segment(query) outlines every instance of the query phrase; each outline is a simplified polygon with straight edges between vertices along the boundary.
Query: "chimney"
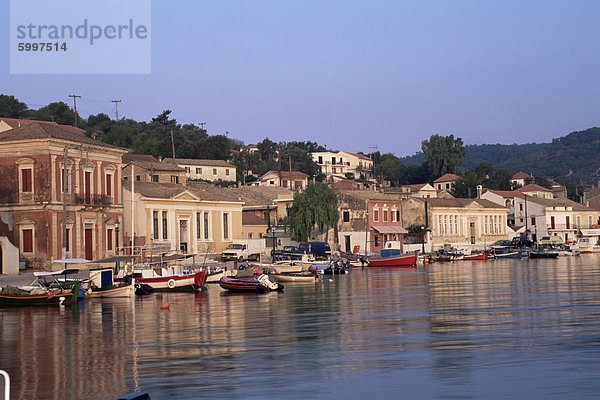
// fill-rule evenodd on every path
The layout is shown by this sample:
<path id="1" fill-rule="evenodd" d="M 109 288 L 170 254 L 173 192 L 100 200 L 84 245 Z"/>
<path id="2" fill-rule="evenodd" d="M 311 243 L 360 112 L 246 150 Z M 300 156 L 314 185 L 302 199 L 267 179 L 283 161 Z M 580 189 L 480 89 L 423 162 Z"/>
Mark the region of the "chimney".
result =
<path id="1" fill-rule="evenodd" d="M 477 199 L 481 199 L 482 191 L 482 185 L 478 185 L 477 188 Z"/>

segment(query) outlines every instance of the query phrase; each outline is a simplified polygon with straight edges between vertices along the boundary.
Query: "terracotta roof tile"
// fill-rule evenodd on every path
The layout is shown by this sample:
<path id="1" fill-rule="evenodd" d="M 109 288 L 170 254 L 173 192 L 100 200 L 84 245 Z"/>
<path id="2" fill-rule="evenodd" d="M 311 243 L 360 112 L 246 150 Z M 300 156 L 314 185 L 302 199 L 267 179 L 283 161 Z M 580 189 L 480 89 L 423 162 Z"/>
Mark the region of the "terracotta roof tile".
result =
<path id="1" fill-rule="evenodd" d="M 552 192 L 552 190 L 541 186 L 536 184 L 529 184 L 527 185 L 522 187 L 518 189 L 515 190 L 521 192 L 523 192 L 521 193 L 532 191 L 537 191 Z"/>
<path id="2" fill-rule="evenodd" d="M 243 212 L 242 215 L 242 225 L 256 225 L 260 226 L 263 225 L 267 226 L 268 224 L 269 223 L 262 218 L 250 212 Z"/>
<path id="3" fill-rule="evenodd" d="M 171 163 L 181 165 L 181 164 L 192 165 L 217 167 L 227 167 L 234 168 L 234 166 L 226 161 L 222 160 L 197 159 L 189 159 L 177 158 L 174 160 L 170 158 L 166 158 L 162 160 L 165 163 Z"/>
<path id="4" fill-rule="evenodd" d="M 84 144 L 113 149 L 126 150 L 122 148 L 105 143 L 75 132 L 71 129 L 57 124 L 35 122 L 23 126 L 2 132 L 0 132 L 0 142 L 20 141 L 24 140 L 47 139 L 53 139 L 70 141 Z"/>
<path id="5" fill-rule="evenodd" d="M 512 179 L 523 179 L 532 178 L 532 176 L 524 172 L 520 171 L 513 175 Z"/>
<path id="6" fill-rule="evenodd" d="M 454 181 L 460 177 L 454 174 L 448 173 L 447 173 L 432 182 L 437 183 Z"/>

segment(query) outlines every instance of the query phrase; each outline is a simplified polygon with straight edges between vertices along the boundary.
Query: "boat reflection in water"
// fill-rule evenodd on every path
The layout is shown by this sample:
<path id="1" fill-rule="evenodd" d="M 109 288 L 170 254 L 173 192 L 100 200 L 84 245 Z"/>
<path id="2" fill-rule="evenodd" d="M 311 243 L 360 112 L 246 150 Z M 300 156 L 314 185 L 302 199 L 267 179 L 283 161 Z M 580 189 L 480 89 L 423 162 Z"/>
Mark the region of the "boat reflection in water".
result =
<path id="1" fill-rule="evenodd" d="M 600 272 L 596 266 L 600 257 L 590 256 L 552 259 L 496 260 L 436 264 L 407 268 L 359 268 L 346 275 L 332 276 L 312 285 L 288 283 L 283 293 L 229 295 L 215 284 L 202 293 L 166 293 L 128 299 L 114 299 L 83 303 L 79 308 L 0 309 L 2 324 L 0 368 L 11 373 L 12 398 L 79 399 L 113 399 L 124 393 L 145 391 L 154 399 L 256 399 L 273 398 L 354 399 L 396 397 L 400 387 L 404 397 L 435 398 L 537 398 L 594 397 L 600 389 L 596 376 Z M 169 310 L 160 310 L 163 303 L 170 303 Z"/>

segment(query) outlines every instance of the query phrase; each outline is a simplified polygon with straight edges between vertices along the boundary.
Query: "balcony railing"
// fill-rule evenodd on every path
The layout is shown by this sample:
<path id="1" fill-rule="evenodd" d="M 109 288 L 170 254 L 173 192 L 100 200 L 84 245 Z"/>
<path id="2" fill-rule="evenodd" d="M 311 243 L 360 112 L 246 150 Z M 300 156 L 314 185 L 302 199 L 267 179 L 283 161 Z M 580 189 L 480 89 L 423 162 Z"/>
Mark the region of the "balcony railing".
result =
<path id="1" fill-rule="evenodd" d="M 87 195 L 85 194 L 75 193 L 71 195 L 71 204 L 80 205 L 105 206 L 113 204 L 113 196 L 109 196 L 101 194 L 93 194 Z"/>

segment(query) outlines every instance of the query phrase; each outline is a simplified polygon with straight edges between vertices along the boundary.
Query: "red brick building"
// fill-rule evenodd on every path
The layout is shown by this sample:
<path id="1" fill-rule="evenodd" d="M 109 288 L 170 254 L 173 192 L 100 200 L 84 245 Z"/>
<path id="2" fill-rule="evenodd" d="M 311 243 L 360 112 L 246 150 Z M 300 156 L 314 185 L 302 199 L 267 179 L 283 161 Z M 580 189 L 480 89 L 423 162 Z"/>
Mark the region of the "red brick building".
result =
<path id="1" fill-rule="evenodd" d="M 20 249 L 21 258 L 28 260 L 28 266 L 37 268 L 49 266 L 53 260 L 64 258 L 82 258 L 95 260 L 116 254 L 118 225 L 122 222 L 121 166 L 122 155 L 128 151 L 87 137 L 71 128 L 49 123 L 36 122 L 0 132 L 0 236 L 5 236 Z"/>

